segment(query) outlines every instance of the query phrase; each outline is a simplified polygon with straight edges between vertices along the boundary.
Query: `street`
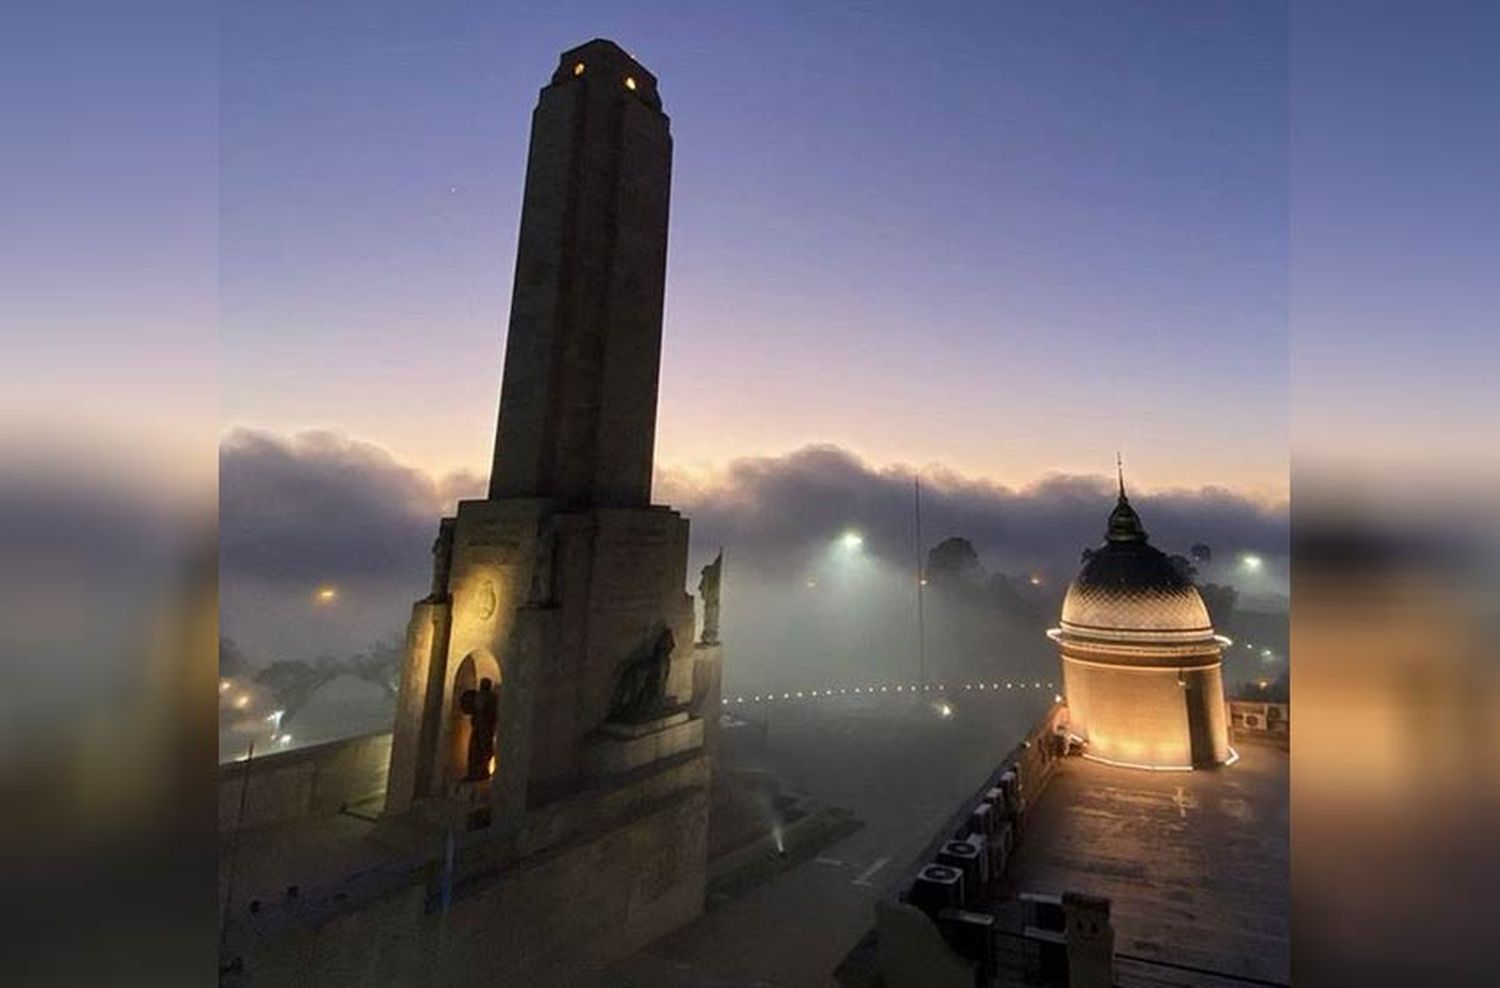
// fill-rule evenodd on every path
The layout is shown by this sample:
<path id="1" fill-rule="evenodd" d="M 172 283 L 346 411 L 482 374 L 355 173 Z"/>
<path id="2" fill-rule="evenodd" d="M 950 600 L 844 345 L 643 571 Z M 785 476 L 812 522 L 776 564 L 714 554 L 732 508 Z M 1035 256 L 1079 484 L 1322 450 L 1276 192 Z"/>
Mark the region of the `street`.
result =
<path id="1" fill-rule="evenodd" d="M 864 823 L 863 828 L 745 895 L 714 905 L 701 919 L 609 969 L 609 985 L 832 985 L 834 968 L 874 923 L 873 904 L 882 890 L 926 844 L 962 799 L 972 794 L 1053 699 L 1049 690 L 961 693 L 948 698 L 952 715 L 942 716 L 938 700 L 891 695 L 874 698 L 834 698 L 823 702 L 772 706 L 764 738 L 757 723 L 724 731 L 724 767 L 763 769 L 828 804 L 849 809 Z M 764 710 L 747 710 L 743 716 L 759 720 Z"/>

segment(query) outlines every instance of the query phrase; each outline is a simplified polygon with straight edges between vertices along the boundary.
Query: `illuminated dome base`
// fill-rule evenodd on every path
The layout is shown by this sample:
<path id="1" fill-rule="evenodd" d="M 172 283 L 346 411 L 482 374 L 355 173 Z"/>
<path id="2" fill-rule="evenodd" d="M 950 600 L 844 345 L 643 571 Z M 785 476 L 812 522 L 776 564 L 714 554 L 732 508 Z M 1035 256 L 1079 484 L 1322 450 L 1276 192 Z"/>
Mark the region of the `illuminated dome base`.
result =
<path id="1" fill-rule="evenodd" d="M 1086 754 L 1103 761 L 1132 767 L 1187 770 L 1224 764 L 1231 759 L 1224 708 L 1221 663 L 1217 660 L 1192 666 L 1147 668 L 1109 664 L 1075 658 L 1064 653 L 1062 660 L 1064 687 L 1072 733 L 1087 742 Z"/>

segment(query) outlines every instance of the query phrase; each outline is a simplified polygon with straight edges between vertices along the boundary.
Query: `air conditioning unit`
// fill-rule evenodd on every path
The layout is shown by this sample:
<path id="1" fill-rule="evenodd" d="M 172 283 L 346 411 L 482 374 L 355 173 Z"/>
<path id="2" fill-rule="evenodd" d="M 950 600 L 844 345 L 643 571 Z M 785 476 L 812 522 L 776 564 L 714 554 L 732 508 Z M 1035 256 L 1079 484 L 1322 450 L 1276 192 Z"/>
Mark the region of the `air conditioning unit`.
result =
<path id="1" fill-rule="evenodd" d="M 959 870 L 962 874 L 962 905 L 966 908 L 980 908 L 984 903 L 987 883 L 988 857 L 983 848 L 967 841 L 952 840 L 945 843 L 937 854 L 937 863 Z"/>
<path id="2" fill-rule="evenodd" d="M 1246 728 L 1254 730 L 1263 730 L 1265 727 L 1265 721 L 1260 713 L 1246 713 L 1243 717 Z"/>
<path id="3" fill-rule="evenodd" d="M 909 898 L 910 903 L 932 916 L 944 908 L 961 908 L 963 903 L 963 873 L 961 869 L 941 864 L 929 864 L 922 868 L 911 888 Z"/>

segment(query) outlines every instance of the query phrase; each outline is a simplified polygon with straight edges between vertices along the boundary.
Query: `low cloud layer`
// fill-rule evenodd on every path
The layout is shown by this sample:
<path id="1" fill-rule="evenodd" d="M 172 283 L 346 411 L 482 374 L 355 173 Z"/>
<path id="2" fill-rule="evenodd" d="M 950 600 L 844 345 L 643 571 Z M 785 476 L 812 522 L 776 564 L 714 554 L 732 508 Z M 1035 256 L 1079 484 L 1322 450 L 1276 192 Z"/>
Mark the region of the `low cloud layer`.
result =
<path id="1" fill-rule="evenodd" d="M 221 568 L 225 631 L 238 639 L 252 662 L 354 650 L 401 632 L 412 601 L 425 591 L 437 521 L 461 497 L 482 496 L 484 479 L 467 473 L 437 479 L 398 462 L 381 448 L 324 432 L 286 438 L 242 430 L 228 437 L 221 448 Z M 815 445 L 783 456 L 740 459 L 707 480 L 668 470 L 658 473 L 655 500 L 683 511 L 692 521 L 694 571 L 721 545 L 727 549 L 726 626 L 736 610 L 731 591 L 737 573 L 768 586 L 784 581 L 797 586 L 845 530 L 858 530 L 870 555 L 894 572 L 910 572 L 915 555 L 912 472 L 902 468 L 875 469 L 839 447 Z M 1112 477 L 1053 476 L 1018 490 L 937 470 L 922 472 L 924 550 L 952 534 L 970 539 L 991 571 L 1018 573 L 1040 570 L 1063 582 L 1076 570 L 1082 548 L 1099 543 L 1114 495 Z M 1219 558 L 1253 551 L 1268 560 L 1265 590 L 1277 590 L 1287 548 L 1286 506 L 1267 507 L 1226 490 L 1141 493 L 1132 497 L 1157 545 L 1181 553 L 1197 540 L 1209 543 Z M 344 592 L 336 613 L 320 612 L 308 602 L 312 588 L 325 581 L 339 584 Z M 767 616 L 739 614 L 746 624 Z"/>
<path id="2" fill-rule="evenodd" d="M 325 432 L 305 433 L 289 439 L 243 430 L 232 433 L 220 447 L 221 567 L 228 577 L 244 576 L 263 581 L 302 585 L 310 581 L 399 579 L 423 572 L 440 515 L 450 511 L 458 498 L 480 496 L 484 486 L 482 479 L 466 473 L 438 479 L 398 463 L 382 448 Z"/>
<path id="3" fill-rule="evenodd" d="M 782 456 L 738 460 L 706 485 L 669 471 L 659 478 L 656 497 L 691 515 L 696 546 L 730 546 L 741 561 L 770 572 L 799 563 L 847 529 L 858 529 L 870 550 L 892 561 L 914 558 L 914 474 L 908 467 L 872 468 L 837 446 L 814 446 Z M 1076 568 L 1083 547 L 1099 544 L 1115 497 L 1115 481 L 1110 477 L 1054 475 L 1018 490 L 940 470 L 924 470 L 921 475 L 924 548 L 954 534 L 971 540 L 990 569 L 1044 569 L 1065 575 Z M 1286 556 L 1289 517 L 1285 505 L 1268 507 L 1224 489 L 1138 493 L 1131 497 L 1155 543 L 1168 552 L 1185 552 L 1194 542 L 1205 542 L 1221 555 L 1254 551 L 1272 561 Z"/>

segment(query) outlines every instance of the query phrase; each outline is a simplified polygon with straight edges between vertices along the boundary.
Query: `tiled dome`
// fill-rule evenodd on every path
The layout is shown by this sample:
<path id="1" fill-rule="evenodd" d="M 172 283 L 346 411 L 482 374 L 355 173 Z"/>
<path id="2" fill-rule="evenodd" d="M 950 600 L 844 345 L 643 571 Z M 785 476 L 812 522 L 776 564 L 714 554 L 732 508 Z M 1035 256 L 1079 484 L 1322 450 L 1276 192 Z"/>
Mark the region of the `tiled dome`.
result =
<path id="1" fill-rule="evenodd" d="M 1193 583 L 1180 573 L 1163 552 L 1148 544 L 1147 535 L 1122 490 L 1118 503 L 1111 514 L 1105 544 L 1092 553 L 1068 589 L 1061 614 L 1064 632 L 1086 637 L 1113 637 L 1112 632 L 1124 632 L 1127 638 L 1138 639 L 1141 632 L 1166 632 L 1170 639 L 1211 638 L 1213 631 L 1206 607 Z"/>

